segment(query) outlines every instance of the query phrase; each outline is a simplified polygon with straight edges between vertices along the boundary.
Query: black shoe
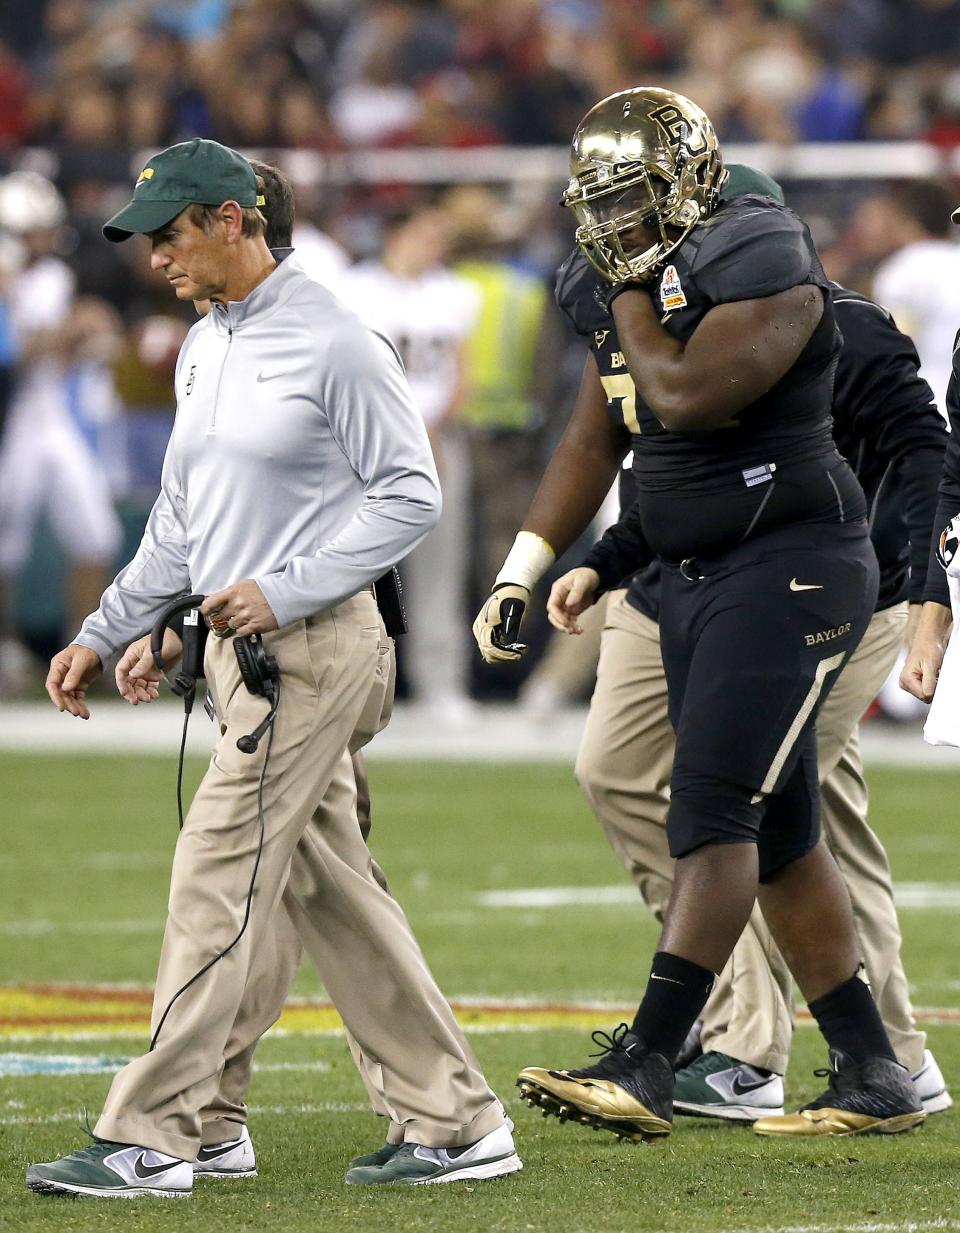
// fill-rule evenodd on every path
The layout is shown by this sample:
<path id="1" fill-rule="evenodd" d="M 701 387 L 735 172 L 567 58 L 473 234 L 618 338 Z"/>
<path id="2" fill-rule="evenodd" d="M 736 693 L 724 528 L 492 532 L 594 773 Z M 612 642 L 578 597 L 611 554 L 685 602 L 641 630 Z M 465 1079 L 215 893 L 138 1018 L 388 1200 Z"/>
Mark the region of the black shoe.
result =
<path id="1" fill-rule="evenodd" d="M 673 1110 L 673 1067 L 665 1056 L 648 1052 L 640 1038 L 623 1022 L 611 1036 L 604 1032 L 593 1032 L 593 1039 L 601 1048 L 600 1060 L 592 1066 L 568 1072 L 529 1067 L 521 1071 L 517 1081 L 522 1097 L 532 1107 L 539 1106 L 544 1116 L 555 1115 L 562 1121 L 576 1121 L 612 1132 L 622 1139 L 640 1141 L 670 1134 Z"/>
<path id="2" fill-rule="evenodd" d="M 839 1051 L 830 1051 L 831 1069 L 815 1071 L 818 1076 L 829 1076 L 828 1091 L 790 1116 L 761 1118 L 753 1125 L 756 1133 L 769 1136 L 836 1136 L 863 1133 L 896 1134 L 922 1125 L 926 1116 L 910 1074 L 899 1063 L 883 1057 L 873 1057 L 857 1063 Z"/>

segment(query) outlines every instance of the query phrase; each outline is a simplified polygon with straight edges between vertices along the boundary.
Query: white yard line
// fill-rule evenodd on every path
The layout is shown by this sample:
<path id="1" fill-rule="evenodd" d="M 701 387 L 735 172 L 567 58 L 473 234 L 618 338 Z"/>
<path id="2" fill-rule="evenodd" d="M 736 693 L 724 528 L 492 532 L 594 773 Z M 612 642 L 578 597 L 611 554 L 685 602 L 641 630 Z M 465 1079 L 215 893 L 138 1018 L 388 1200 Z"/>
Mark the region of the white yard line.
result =
<path id="1" fill-rule="evenodd" d="M 614 885 L 516 888 L 481 892 L 474 897 L 477 908 L 427 913 L 426 918 L 433 924 L 462 928 L 480 924 L 484 910 L 520 912 L 515 922 L 518 926 L 539 927 L 545 924 L 544 911 L 561 908 L 636 910 L 640 903 L 636 889 L 628 883 Z M 163 927 L 163 919 L 95 920 L 72 919 L 62 921 L 41 918 L 0 922 L 0 937 L 32 938 L 59 935 L 158 935 Z M 894 884 L 896 906 L 904 910 L 960 912 L 960 882 L 907 882 Z"/>
<path id="2" fill-rule="evenodd" d="M 163 928 L 164 922 L 162 918 L 151 920 L 138 919 L 128 920 L 79 920 L 55 921 L 45 918 L 0 922 L 0 936 L 17 937 L 43 937 L 56 934 L 75 935 L 95 934 L 104 935 L 138 935 L 159 933 Z"/>
<path id="3" fill-rule="evenodd" d="M 485 908 L 504 910 L 529 910 L 576 907 L 595 908 L 638 907 L 639 900 L 636 888 L 630 882 L 612 885 L 517 888 L 482 892 L 475 897 L 478 905 Z M 904 909 L 950 911 L 960 910 L 960 883 L 946 882 L 906 882 L 893 885 L 897 906 Z"/>
<path id="4" fill-rule="evenodd" d="M 441 724 L 417 706 L 399 703 L 389 726 L 369 747 L 371 760 L 427 760 L 480 762 L 520 762 L 534 760 L 572 764 L 586 716 L 585 707 L 561 710 L 548 721 L 527 718 L 514 704 L 478 704 L 462 725 Z M 92 720 L 80 724 L 42 702 L 0 704 L 0 750 L 36 753 L 71 753 L 162 754 L 174 757 L 179 741 L 182 716 L 179 706 L 166 704 L 137 708 L 134 714 L 126 704 L 98 697 L 92 701 Z M 916 767 L 956 771 L 960 766 L 960 749 L 925 746 L 918 727 L 866 723 L 861 737 L 864 761 L 885 766 Z M 195 712 L 188 735 L 188 750 L 195 755 L 210 755 L 214 730 L 202 713 Z"/>
<path id="5" fill-rule="evenodd" d="M 324 1114 L 346 1114 L 370 1112 L 370 1104 L 325 1102 L 307 1105 L 250 1106 L 250 1113 L 255 1114 L 274 1114 L 286 1116 L 304 1116 Z M 52 1124 L 74 1122 L 81 1126 L 81 1120 L 76 1110 L 34 1116 L 21 1114 L 9 1116 L 0 1116 L 0 1126 L 18 1126 Z"/>
<path id="6" fill-rule="evenodd" d="M 718 1229 L 715 1233 L 930 1233 L 941 1230 L 960 1230 L 960 1221 L 944 1218 L 938 1218 L 933 1220 L 916 1222 L 877 1222 L 855 1223 L 841 1222 L 792 1226 L 769 1226 L 761 1228 L 754 1227 L 733 1229 Z"/>
<path id="7" fill-rule="evenodd" d="M 763 1228 L 748 1228 L 725 1230 L 717 1230 L 717 1233 L 931 1233 L 935 1230 L 960 1230 L 960 1221 L 944 1218 L 938 1218 L 933 1220 L 916 1222 L 870 1222 L 850 1224 L 845 1221 L 833 1223 L 813 1224 L 798 1226 L 770 1226 Z"/>

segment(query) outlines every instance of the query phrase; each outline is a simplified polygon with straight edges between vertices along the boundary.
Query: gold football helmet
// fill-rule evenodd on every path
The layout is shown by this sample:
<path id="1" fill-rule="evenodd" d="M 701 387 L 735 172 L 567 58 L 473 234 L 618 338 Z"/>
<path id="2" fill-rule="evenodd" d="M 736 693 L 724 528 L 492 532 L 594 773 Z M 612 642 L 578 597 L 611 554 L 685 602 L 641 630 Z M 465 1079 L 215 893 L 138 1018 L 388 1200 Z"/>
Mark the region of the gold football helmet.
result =
<path id="1" fill-rule="evenodd" d="M 650 279 L 698 223 L 714 210 L 726 175 L 716 135 L 709 117 L 685 96 L 655 87 L 639 87 L 612 94 L 591 108 L 578 127 L 572 142 L 570 161 L 571 178 L 562 199 L 579 221 L 575 241 L 599 273 L 612 282 Z"/>

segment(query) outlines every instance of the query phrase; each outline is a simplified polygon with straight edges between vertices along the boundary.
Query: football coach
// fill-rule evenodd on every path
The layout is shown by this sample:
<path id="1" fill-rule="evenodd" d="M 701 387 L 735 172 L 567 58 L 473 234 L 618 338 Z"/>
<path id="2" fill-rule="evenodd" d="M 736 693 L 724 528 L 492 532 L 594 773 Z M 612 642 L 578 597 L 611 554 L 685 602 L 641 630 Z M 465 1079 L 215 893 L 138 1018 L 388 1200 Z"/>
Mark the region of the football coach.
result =
<path id="1" fill-rule="evenodd" d="M 251 957 L 279 905 L 293 854 L 346 749 L 362 741 L 378 690 L 386 692 L 387 643 L 371 583 L 418 545 L 438 520 L 441 496 L 427 437 L 395 351 L 289 260 L 277 264 L 266 244 L 256 175 L 246 159 L 215 142 L 196 139 L 158 153 L 140 174 L 132 201 L 102 228 L 114 243 L 137 233 L 150 236 L 152 267 L 166 277 L 180 300 L 210 300 L 212 311 L 192 328 L 181 351 L 176 372 L 177 416 L 163 466 L 161 489 L 138 550 L 71 644 L 52 659 L 46 690 L 59 710 L 87 719 L 85 692 L 107 657 L 149 628 L 172 599 L 194 592 L 206 595 L 202 611 L 239 636 L 258 635 L 279 666 L 282 695 L 270 736 L 251 754 L 236 743 L 263 721 L 268 705 L 244 687 L 230 638 L 210 639 L 204 668 L 219 720 L 220 738 L 181 832 L 173 862 L 168 915 L 154 997 L 151 1049 L 116 1075 L 90 1145 L 51 1164 L 31 1166 L 26 1179 L 33 1190 L 107 1196 L 189 1193 L 201 1135 L 200 1112 L 216 1093 L 227 1041 L 242 1000 Z M 457 1128 L 408 1125 L 409 1173 L 394 1180 L 452 1180 L 454 1176 L 492 1177 L 521 1168 L 501 1106 L 477 1069 L 466 1060 L 447 1076 L 469 1118 Z M 391 1012 L 350 1027 L 364 1051 L 378 1057 L 377 1039 L 430 1032 L 432 1024 L 403 1025 L 403 989 L 375 990 L 390 979 L 359 960 L 363 930 L 342 941 L 343 983 L 374 983 L 374 1004 Z M 305 906 L 324 928 L 322 896 L 307 896 Z M 345 868 L 344 877 L 371 877 L 368 860 L 363 869 Z"/>

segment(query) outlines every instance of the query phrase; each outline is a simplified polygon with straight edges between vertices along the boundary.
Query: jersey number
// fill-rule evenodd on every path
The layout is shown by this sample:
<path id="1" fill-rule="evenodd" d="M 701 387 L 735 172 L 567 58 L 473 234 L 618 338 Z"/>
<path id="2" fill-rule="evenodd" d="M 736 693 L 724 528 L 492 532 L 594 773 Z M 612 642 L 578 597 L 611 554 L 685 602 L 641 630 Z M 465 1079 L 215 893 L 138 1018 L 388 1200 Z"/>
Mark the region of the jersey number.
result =
<path id="1" fill-rule="evenodd" d="M 641 431 L 636 412 L 636 389 L 632 377 L 627 373 L 613 375 L 602 375 L 600 378 L 602 386 L 607 396 L 608 403 L 616 415 L 622 418 L 623 425 L 632 433 L 640 435 Z"/>

